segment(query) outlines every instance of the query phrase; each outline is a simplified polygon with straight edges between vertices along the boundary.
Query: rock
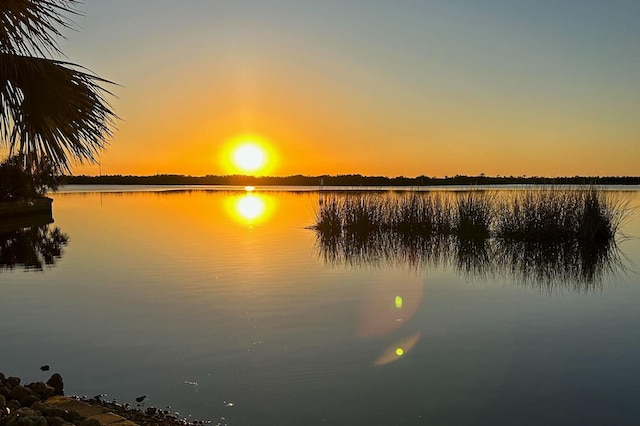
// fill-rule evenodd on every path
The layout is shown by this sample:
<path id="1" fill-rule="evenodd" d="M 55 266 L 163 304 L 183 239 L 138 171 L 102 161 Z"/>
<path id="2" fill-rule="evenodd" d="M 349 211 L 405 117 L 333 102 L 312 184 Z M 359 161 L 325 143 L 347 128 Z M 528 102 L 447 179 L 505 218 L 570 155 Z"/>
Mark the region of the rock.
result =
<path id="1" fill-rule="evenodd" d="M 46 419 L 40 415 L 40 413 L 27 407 L 23 407 L 16 410 L 11 413 L 8 419 L 7 424 L 18 426 L 47 426 Z"/>
<path id="2" fill-rule="evenodd" d="M 8 396 L 10 394 L 10 390 L 7 386 L 3 385 L 0 385 L 0 395 Z"/>
<path id="3" fill-rule="evenodd" d="M 76 424 L 81 420 L 83 419 L 78 412 L 71 410 L 67 411 L 60 416 L 61 417 L 66 421 L 72 423 Z"/>
<path id="4" fill-rule="evenodd" d="M 36 394 L 32 394 L 32 395 L 26 398 L 23 402 L 23 406 L 25 406 L 29 407 L 36 402 L 40 401 L 40 397 Z"/>
<path id="5" fill-rule="evenodd" d="M 101 426 L 101 422 L 96 419 L 90 418 L 88 418 L 79 423 L 79 425 L 77 426 Z"/>
<path id="6" fill-rule="evenodd" d="M 0 394 L 0 408 L 5 407 L 6 405 L 6 400 L 5 396 Z"/>
<path id="7" fill-rule="evenodd" d="M 31 404 L 26 404 L 27 399 L 34 393 L 29 389 L 21 385 L 17 385 L 11 390 L 10 397 L 20 402 L 22 406 L 27 406 L 31 405 L 34 401 L 31 402 Z"/>
<path id="8" fill-rule="evenodd" d="M 56 395 L 62 395 L 64 394 L 63 390 L 64 386 L 62 378 L 60 374 L 56 373 L 51 376 L 51 378 L 45 383 L 50 386 L 54 389 Z"/>
<path id="9" fill-rule="evenodd" d="M 50 366 L 48 365 L 44 365 L 40 367 L 41 371 L 48 371 L 50 370 Z"/>
<path id="10" fill-rule="evenodd" d="M 38 402 L 33 403 L 29 408 L 40 413 L 42 415 L 47 416 L 46 412 L 48 411 L 49 407 L 40 401 L 36 401 Z"/>
<path id="11" fill-rule="evenodd" d="M 5 375 L 3 375 L 5 374 L 0 372 L 0 384 L 4 384 L 4 383 L 6 379 Z"/>
<path id="12" fill-rule="evenodd" d="M 34 416 L 22 417 L 22 416 L 14 419 L 10 419 L 8 423 L 14 426 L 47 426 L 47 419 L 41 416 Z"/>
<path id="13" fill-rule="evenodd" d="M 38 401 L 31 405 L 30 408 L 34 410 L 39 411 L 43 416 L 48 417 L 59 417 L 64 418 L 64 416 L 68 414 L 68 411 L 58 407 L 54 406 L 50 406 L 42 402 Z"/>
<path id="14" fill-rule="evenodd" d="M 69 424 L 63 418 L 56 416 L 50 416 L 46 417 L 46 418 L 48 425 L 49 426 L 61 426 L 65 424 Z"/>
<path id="15" fill-rule="evenodd" d="M 13 412 L 12 416 L 31 417 L 38 416 L 41 414 L 32 409 L 27 407 L 23 407 L 18 409 Z"/>
<path id="16" fill-rule="evenodd" d="M 145 411 L 147 415 L 152 415 L 150 416 L 156 415 L 157 411 L 157 408 L 153 407 L 148 407 Z"/>
<path id="17" fill-rule="evenodd" d="M 5 380 L 5 384 L 9 389 L 13 389 L 15 386 L 20 385 L 20 378 L 16 377 L 10 377 Z"/>
<path id="18" fill-rule="evenodd" d="M 37 383 L 32 383 L 26 386 L 42 399 L 42 400 L 46 400 L 55 394 L 55 389 L 48 385 L 43 382 L 35 382 Z"/>
<path id="19" fill-rule="evenodd" d="M 6 406 L 12 411 L 14 411 L 20 408 L 21 408 L 21 406 L 20 402 L 14 399 L 14 400 L 7 401 L 7 402 Z"/>
<path id="20" fill-rule="evenodd" d="M 136 401 L 136 402 L 140 403 L 144 401 L 144 400 L 147 396 L 148 395 L 144 395 L 140 396 L 135 399 Z"/>

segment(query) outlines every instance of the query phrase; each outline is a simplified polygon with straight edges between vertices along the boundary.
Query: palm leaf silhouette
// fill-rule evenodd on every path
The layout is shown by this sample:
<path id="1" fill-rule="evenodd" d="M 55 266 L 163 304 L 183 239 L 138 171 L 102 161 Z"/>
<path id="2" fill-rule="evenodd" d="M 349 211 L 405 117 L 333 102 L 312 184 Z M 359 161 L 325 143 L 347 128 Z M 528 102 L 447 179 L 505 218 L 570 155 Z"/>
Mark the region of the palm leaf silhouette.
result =
<path id="1" fill-rule="evenodd" d="M 70 171 L 70 162 L 96 162 L 100 151 L 105 147 L 108 138 L 112 136 L 112 130 L 116 117 L 105 96 L 112 94 L 101 86 L 114 83 L 96 76 L 78 65 L 50 57 L 61 53 L 56 40 L 62 36 L 58 28 L 72 28 L 72 22 L 65 18 L 64 14 L 79 14 L 75 8 L 78 0 L 3 0 L 0 4 L 0 130 L 1 144 L 9 147 L 10 154 L 21 154 L 27 164 L 45 160 L 59 171 Z"/>

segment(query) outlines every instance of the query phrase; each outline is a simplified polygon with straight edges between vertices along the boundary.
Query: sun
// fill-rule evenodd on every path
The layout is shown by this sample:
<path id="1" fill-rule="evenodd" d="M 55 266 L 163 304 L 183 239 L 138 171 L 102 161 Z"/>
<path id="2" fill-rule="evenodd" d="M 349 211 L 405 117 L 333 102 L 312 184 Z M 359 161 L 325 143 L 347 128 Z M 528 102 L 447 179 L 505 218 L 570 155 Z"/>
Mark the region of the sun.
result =
<path id="1" fill-rule="evenodd" d="M 242 134 L 236 136 L 229 140 L 224 144 L 220 153 L 221 164 L 226 173 L 230 174 L 234 174 L 258 176 L 265 176 L 274 171 L 277 167 L 278 157 L 276 149 L 268 139 L 262 136 L 255 134 Z"/>
<path id="2" fill-rule="evenodd" d="M 243 172 L 253 173 L 262 170 L 266 164 L 267 160 L 267 155 L 265 150 L 261 146 L 254 142 L 244 142 L 235 148 L 233 152 L 232 159 L 234 165 Z"/>

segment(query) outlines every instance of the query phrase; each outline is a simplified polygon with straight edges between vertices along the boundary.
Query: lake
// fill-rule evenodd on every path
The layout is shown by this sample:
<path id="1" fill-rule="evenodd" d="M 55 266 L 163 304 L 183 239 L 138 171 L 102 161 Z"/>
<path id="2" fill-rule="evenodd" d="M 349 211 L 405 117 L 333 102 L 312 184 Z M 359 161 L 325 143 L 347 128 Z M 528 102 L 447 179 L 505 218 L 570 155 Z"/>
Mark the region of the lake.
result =
<path id="1" fill-rule="evenodd" d="M 27 268 L 19 262 L 0 268 L 0 371 L 28 382 L 46 379 L 55 371 L 64 376 L 66 393 L 90 396 L 105 393 L 109 399 L 132 403 L 137 396 L 147 394 L 145 406 L 170 407 L 187 418 L 232 425 L 515 425 L 640 425 L 637 391 L 640 374 L 640 239 L 640 219 L 636 211 L 630 214 L 612 261 L 588 277 L 572 275 L 573 267 L 545 276 L 517 265 L 506 267 L 499 251 L 481 263 L 447 254 L 411 261 L 411 255 L 356 253 L 328 250 L 312 229 L 320 197 L 315 191 L 244 191 L 235 189 L 85 187 L 66 188 L 52 196 L 55 223 L 48 225 L 50 248 L 51 230 L 57 227 L 69 240 L 58 241 L 61 251 L 38 267 Z M 640 190 L 626 191 L 631 206 L 640 206 Z M 51 364 L 51 372 L 40 372 L 42 364 Z M 501 268 L 486 267 L 498 260 Z"/>

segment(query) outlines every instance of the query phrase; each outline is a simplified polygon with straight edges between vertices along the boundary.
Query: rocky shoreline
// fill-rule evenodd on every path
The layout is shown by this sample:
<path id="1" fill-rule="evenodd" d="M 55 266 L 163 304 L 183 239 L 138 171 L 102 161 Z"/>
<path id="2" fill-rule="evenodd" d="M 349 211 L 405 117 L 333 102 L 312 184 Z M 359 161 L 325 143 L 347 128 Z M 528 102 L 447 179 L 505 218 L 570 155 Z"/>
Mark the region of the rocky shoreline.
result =
<path id="1" fill-rule="evenodd" d="M 136 424 L 146 426 L 179 426 L 208 424 L 210 421 L 189 421 L 180 418 L 166 410 L 161 410 L 154 407 L 149 407 L 143 410 L 137 407 L 132 407 L 128 404 L 122 404 L 102 400 L 101 396 L 90 398 L 62 398 L 64 394 L 64 386 L 62 377 L 58 374 L 53 374 L 47 382 L 36 382 L 24 385 L 18 377 L 8 377 L 0 372 L 0 426 L 101 426 L 105 425 L 124 426 L 132 426 Z M 78 403 L 82 403 L 81 407 L 94 408 L 101 408 L 100 415 L 94 416 L 83 415 L 78 409 L 74 409 Z"/>

